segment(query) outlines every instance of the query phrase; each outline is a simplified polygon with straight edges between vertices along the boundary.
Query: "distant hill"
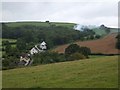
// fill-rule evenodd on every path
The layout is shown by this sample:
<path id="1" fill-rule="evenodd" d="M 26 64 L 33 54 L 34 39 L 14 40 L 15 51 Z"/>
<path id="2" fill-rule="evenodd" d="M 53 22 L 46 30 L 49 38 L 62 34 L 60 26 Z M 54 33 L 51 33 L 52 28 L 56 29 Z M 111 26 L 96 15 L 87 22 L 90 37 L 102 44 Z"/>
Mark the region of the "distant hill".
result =
<path id="1" fill-rule="evenodd" d="M 116 41 L 115 36 L 116 35 L 118 31 L 118 29 L 116 28 L 112 28 L 102 25 L 98 27 L 93 27 L 93 28 L 82 31 L 75 30 L 74 27 L 74 26 L 78 24 L 73 23 L 57 22 L 52 22 L 48 21 L 44 22 L 29 22 L 25 21 L 27 22 L 15 22 L 3 23 L 3 28 L 2 37 L 6 39 L 16 39 L 16 40 L 20 39 L 24 40 L 25 43 L 34 43 L 32 44 L 33 46 L 36 42 L 38 43 L 42 41 L 42 40 L 46 41 L 49 48 L 52 48 L 59 45 L 63 45 L 63 46 L 61 46 L 55 49 L 55 51 L 61 52 L 63 53 L 67 45 L 64 45 L 62 44 L 68 44 L 73 42 L 78 43 L 81 47 L 81 45 L 84 46 L 90 47 L 93 53 L 118 53 L 117 50 L 116 48 L 115 50 L 115 45 Z M 102 38 L 98 40 L 91 40 L 90 36 L 94 36 L 95 37 L 95 35 L 100 35 Z M 116 33 L 116 34 L 112 34 L 112 33 Z M 95 39 L 97 39 L 96 38 L 92 38 Z M 83 40 L 84 42 L 81 41 Z M 89 41 L 86 41 L 87 40 Z M 76 42 L 77 41 L 79 42 Z"/>
<path id="2" fill-rule="evenodd" d="M 117 34 L 118 33 L 112 33 L 100 39 L 96 40 L 85 41 L 81 41 L 73 42 L 81 46 L 85 46 L 90 48 L 92 52 L 92 53 L 96 53 L 111 54 L 118 54 L 118 52 L 119 54 L 118 49 L 115 48 L 115 46 L 117 39 L 115 38 Z M 63 45 L 56 47 L 58 48 L 56 48 L 53 50 L 60 53 L 64 53 L 65 49 L 69 44 L 65 44 L 67 45 Z"/>
<path id="3" fill-rule="evenodd" d="M 64 27 L 73 28 L 75 24 L 73 23 L 57 22 L 48 22 L 50 21 L 46 22 L 48 21 L 44 22 L 30 22 L 24 21 L 26 22 L 12 22 L 6 23 L 7 26 L 12 27 L 17 27 L 30 25 L 33 26 L 40 26 L 38 27 L 43 26 L 48 27 L 52 25 L 55 26 L 53 25 L 57 26 L 61 26 Z"/>
<path id="4" fill-rule="evenodd" d="M 118 56 L 101 56 L 97 57 L 91 57 L 90 59 L 74 61 L 64 62 L 51 64 L 43 65 L 36 66 L 23 68 L 19 68 L 11 70 L 8 70 L 2 71 L 2 88 L 38 88 L 36 89 L 43 88 L 117 88 L 118 86 Z"/>

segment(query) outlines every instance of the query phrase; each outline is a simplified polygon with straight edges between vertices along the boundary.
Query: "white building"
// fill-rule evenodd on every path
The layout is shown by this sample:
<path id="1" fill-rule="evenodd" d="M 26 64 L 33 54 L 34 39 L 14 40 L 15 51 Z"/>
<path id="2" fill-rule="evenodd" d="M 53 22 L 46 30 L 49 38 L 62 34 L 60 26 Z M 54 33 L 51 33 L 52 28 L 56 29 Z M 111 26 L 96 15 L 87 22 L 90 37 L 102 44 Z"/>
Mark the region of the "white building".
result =
<path id="1" fill-rule="evenodd" d="M 36 50 L 34 46 L 30 51 L 31 56 L 32 55 L 39 52 L 38 51 L 37 48 Z"/>
<path id="2" fill-rule="evenodd" d="M 31 56 L 32 55 L 37 53 L 42 52 L 47 49 L 46 43 L 44 41 L 39 45 L 37 46 L 36 44 L 35 47 L 33 47 L 30 51 Z"/>
<path id="3" fill-rule="evenodd" d="M 47 49 L 46 43 L 44 41 L 40 44 L 40 48 L 43 50 Z"/>
<path id="4" fill-rule="evenodd" d="M 20 62 L 24 61 L 26 63 L 24 65 L 26 66 L 30 64 L 32 60 L 31 55 L 33 55 L 38 53 L 45 52 L 43 51 L 47 49 L 46 43 L 44 41 L 38 45 L 36 45 L 28 52 L 31 54 L 25 54 L 27 55 L 20 56 Z"/>

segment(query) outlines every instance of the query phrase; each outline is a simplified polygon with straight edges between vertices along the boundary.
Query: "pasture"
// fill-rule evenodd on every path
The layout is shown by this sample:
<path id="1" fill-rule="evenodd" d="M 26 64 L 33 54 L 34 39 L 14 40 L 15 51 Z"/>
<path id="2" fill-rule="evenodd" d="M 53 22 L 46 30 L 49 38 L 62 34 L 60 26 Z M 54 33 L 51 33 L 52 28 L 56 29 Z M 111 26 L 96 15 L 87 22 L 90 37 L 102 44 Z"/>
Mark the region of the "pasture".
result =
<path id="1" fill-rule="evenodd" d="M 103 57 L 98 57 L 82 60 L 73 61 L 57 63 L 43 65 L 27 67 L 23 68 L 18 68 L 10 70 L 7 70 L 3 71 L 3 84 L 2 82 L 3 88 L 117 88 L 118 86 L 118 56 L 101 56 Z"/>

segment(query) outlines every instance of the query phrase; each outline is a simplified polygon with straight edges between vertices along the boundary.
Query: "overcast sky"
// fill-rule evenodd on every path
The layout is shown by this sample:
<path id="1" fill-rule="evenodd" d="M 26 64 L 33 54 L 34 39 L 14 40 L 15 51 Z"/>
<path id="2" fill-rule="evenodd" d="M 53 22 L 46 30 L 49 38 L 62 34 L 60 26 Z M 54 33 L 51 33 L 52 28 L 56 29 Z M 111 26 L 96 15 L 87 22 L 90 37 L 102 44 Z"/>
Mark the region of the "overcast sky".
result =
<path id="1" fill-rule="evenodd" d="M 45 21 L 47 20 L 55 22 L 71 22 L 80 24 L 85 25 L 98 25 L 105 24 L 106 26 L 113 27 L 117 27 L 118 25 L 118 2 L 103 2 L 105 1 L 99 2 L 87 2 L 89 1 L 81 2 L 50 2 L 50 0 L 49 1 L 49 2 L 13 2 L 2 2 L 2 22 L 5 21 L 41 21 Z"/>

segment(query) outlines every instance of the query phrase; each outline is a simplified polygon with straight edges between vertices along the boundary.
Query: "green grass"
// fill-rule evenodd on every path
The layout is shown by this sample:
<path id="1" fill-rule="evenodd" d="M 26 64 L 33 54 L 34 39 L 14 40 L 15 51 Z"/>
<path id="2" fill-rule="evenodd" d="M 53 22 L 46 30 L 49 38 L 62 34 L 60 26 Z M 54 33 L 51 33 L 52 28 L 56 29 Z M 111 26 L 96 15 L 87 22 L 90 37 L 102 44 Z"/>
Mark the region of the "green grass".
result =
<path id="1" fill-rule="evenodd" d="M 14 43 L 18 40 L 14 39 L 8 39 L 2 38 L 4 39 L 0 38 L 0 50 L 2 47 L 2 41 L 9 41 L 10 43 Z M 13 44 L 10 46 L 15 47 L 16 47 L 16 44 Z"/>
<path id="2" fill-rule="evenodd" d="M 61 26 L 70 27 L 68 28 L 73 28 L 75 24 L 73 23 L 66 23 L 62 22 L 64 23 L 60 22 L 62 23 L 58 22 L 52 22 L 48 23 L 44 22 L 10 22 L 12 23 L 8 23 L 5 25 L 12 27 L 16 27 L 28 25 L 40 26 L 44 26 L 47 27 L 51 25 Z"/>
<path id="3" fill-rule="evenodd" d="M 117 68 L 118 70 L 117 62 L 118 57 L 116 56 L 102 56 L 104 57 L 93 58 L 85 60 L 74 61 L 58 63 L 43 65 L 35 66 L 31 67 L 21 68 L 11 70 L 7 70 L 3 71 L 3 84 L 2 82 L 3 88 L 117 88 L 118 84 L 118 73 Z"/>
<path id="4" fill-rule="evenodd" d="M 98 35 L 106 35 L 106 34 L 105 30 L 100 29 L 98 28 L 94 28 L 93 31 Z"/>
<path id="5" fill-rule="evenodd" d="M 2 38 L 4 39 L 0 38 L 1 41 L 5 41 L 14 42 L 18 41 L 15 39 L 6 39 Z"/>
<path id="6" fill-rule="evenodd" d="M 118 33 L 118 29 L 116 28 L 111 28 L 110 31 L 110 33 Z"/>
<path id="7" fill-rule="evenodd" d="M 1 57 L 3 52 L 1 50 L 0 53 L 0 57 Z"/>
<path id="8" fill-rule="evenodd" d="M 93 29 L 93 30 L 96 34 L 101 35 L 103 36 L 107 34 L 104 29 L 96 28 Z M 110 33 L 118 33 L 118 29 L 116 28 L 110 28 Z"/>

